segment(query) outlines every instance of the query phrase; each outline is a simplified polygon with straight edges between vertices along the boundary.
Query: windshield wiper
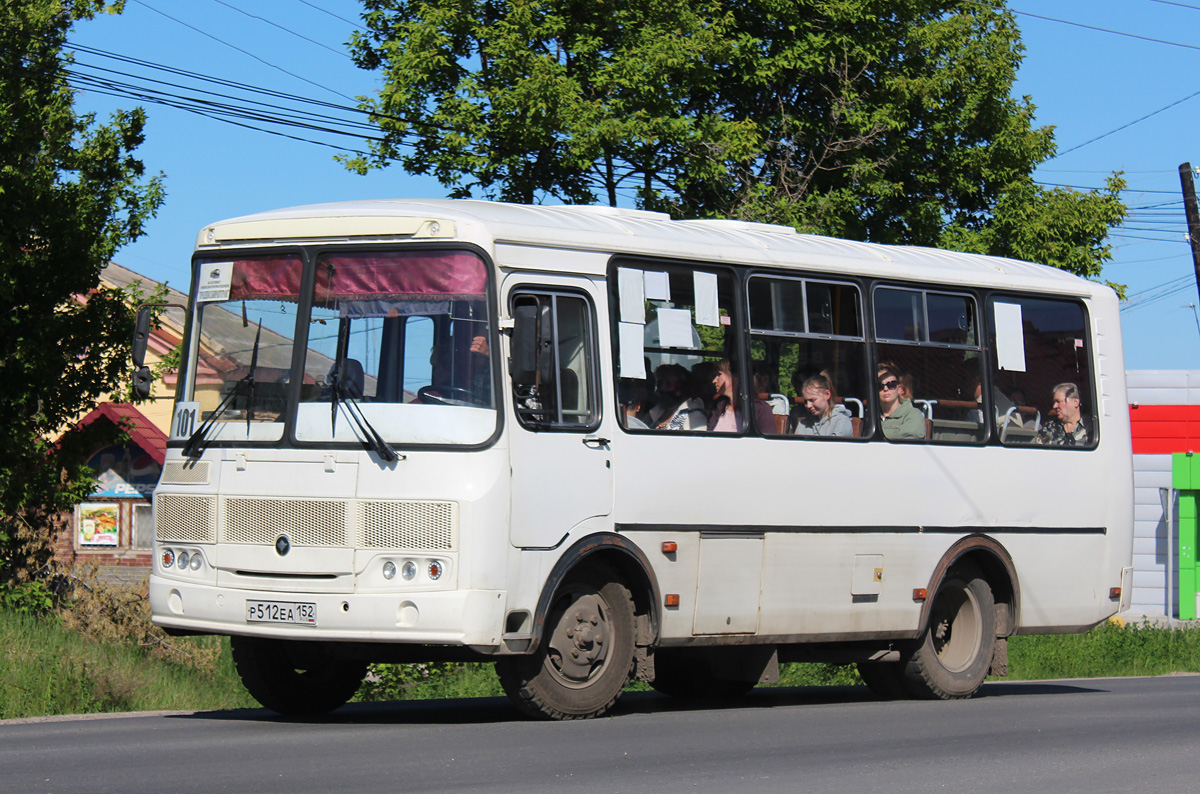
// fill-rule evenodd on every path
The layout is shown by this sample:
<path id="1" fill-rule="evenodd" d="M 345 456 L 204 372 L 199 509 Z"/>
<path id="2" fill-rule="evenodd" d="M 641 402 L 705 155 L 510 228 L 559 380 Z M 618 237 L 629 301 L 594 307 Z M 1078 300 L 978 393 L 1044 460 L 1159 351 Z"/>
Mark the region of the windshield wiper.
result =
<path id="1" fill-rule="evenodd" d="M 331 376 L 332 381 L 331 400 L 331 434 L 336 435 L 336 421 L 340 404 L 356 425 L 365 447 L 371 450 L 387 463 L 402 458 L 382 437 L 365 416 L 356 399 L 355 390 L 358 381 L 348 381 L 345 373 L 350 329 L 350 319 L 343 317 L 339 324 L 337 346 Z"/>
<path id="2" fill-rule="evenodd" d="M 183 448 L 184 456 L 195 459 L 202 455 L 207 433 L 231 403 L 243 386 L 248 387 L 247 423 L 247 438 L 249 434 L 250 421 L 252 417 L 256 368 L 261 334 L 261 321 L 260 319 L 253 346 L 251 360 L 247 375 L 238 381 L 217 407 L 193 433 L 188 439 Z"/>

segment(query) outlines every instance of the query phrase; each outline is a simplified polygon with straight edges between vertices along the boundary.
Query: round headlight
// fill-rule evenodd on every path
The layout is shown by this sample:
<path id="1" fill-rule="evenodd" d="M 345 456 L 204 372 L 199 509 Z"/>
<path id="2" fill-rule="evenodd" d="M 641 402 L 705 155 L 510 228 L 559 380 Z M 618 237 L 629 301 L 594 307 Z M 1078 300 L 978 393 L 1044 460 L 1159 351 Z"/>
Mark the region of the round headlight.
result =
<path id="1" fill-rule="evenodd" d="M 414 562 L 410 560 L 404 563 L 401 569 L 401 575 L 404 580 L 411 581 L 415 576 L 417 572 L 417 567 Z"/>
<path id="2" fill-rule="evenodd" d="M 392 561 L 388 560 L 383 565 L 382 572 L 384 579 L 390 580 L 394 578 L 396 574 L 396 564 Z"/>
<path id="3" fill-rule="evenodd" d="M 172 567 L 175 561 L 175 554 L 173 550 L 168 548 L 162 549 L 161 560 L 161 564 L 163 568 L 168 568 Z"/>
<path id="4" fill-rule="evenodd" d="M 186 570 L 189 564 L 189 555 L 187 551 L 181 551 L 178 555 L 178 567 L 182 570 Z"/>
<path id="5" fill-rule="evenodd" d="M 201 555 L 198 553 L 191 555 L 190 566 L 191 571 L 198 571 L 201 569 L 203 561 Z"/>
<path id="6" fill-rule="evenodd" d="M 428 575 L 431 580 L 439 580 L 443 573 L 443 566 L 441 562 L 433 559 L 428 566 Z"/>

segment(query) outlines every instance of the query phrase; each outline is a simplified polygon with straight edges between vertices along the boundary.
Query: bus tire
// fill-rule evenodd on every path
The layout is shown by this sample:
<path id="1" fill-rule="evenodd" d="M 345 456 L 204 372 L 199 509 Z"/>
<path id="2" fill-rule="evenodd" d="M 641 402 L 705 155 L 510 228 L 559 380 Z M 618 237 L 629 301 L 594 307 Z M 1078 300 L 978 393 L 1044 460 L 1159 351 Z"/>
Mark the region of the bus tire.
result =
<path id="1" fill-rule="evenodd" d="M 322 643 L 289 641 L 251 637 L 233 636 L 231 642 L 233 659 L 242 682 L 251 695 L 264 707 L 285 716 L 303 717 L 323 715 L 345 704 L 357 691 L 366 673 L 366 662 L 336 658 Z"/>
<path id="2" fill-rule="evenodd" d="M 992 590 L 977 567 L 970 565 L 962 565 L 950 571 L 940 585 L 932 603 L 926 628 L 904 669 L 905 685 L 914 696 L 930 699 L 964 699 L 973 696 L 983 684 L 989 670 L 995 646 L 996 615 Z"/>
<path id="3" fill-rule="evenodd" d="M 571 576 L 556 591 L 546 616 L 545 631 L 537 650 L 531 655 L 501 658 L 496 664 L 497 674 L 507 695 L 524 714 L 537 718 L 565 720 L 597 717 L 610 710 L 622 692 L 634 663 L 634 604 L 629 590 L 606 568 L 593 568 Z"/>
<path id="4" fill-rule="evenodd" d="M 676 648 L 657 648 L 654 653 L 655 676 L 650 685 L 660 693 L 674 697 L 696 699 L 729 699 L 739 697 L 754 688 L 756 681 L 722 679 L 712 674 L 710 662 L 702 652 Z"/>

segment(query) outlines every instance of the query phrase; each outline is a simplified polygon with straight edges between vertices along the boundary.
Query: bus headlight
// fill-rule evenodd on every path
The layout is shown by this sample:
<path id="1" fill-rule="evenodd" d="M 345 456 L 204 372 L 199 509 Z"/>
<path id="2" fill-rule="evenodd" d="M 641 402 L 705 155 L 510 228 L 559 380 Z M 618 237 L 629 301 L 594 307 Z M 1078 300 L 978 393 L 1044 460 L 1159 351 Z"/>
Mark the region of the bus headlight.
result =
<path id="1" fill-rule="evenodd" d="M 180 570 L 186 570 L 189 564 L 190 556 L 187 551 L 180 551 L 177 558 L 177 563 Z"/>
<path id="2" fill-rule="evenodd" d="M 201 569 L 203 562 L 201 555 L 197 552 L 191 556 L 190 564 L 190 568 L 193 572 L 198 571 Z"/>
<path id="3" fill-rule="evenodd" d="M 413 561 L 409 560 L 405 561 L 401 569 L 401 576 L 406 581 L 411 581 L 416 576 L 417 570 L 416 564 Z"/>
<path id="4" fill-rule="evenodd" d="M 383 576 L 386 580 L 390 580 L 394 578 L 396 574 L 396 566 L 394 562 L 388 559 L 383 565 L 382 572 Z"/>

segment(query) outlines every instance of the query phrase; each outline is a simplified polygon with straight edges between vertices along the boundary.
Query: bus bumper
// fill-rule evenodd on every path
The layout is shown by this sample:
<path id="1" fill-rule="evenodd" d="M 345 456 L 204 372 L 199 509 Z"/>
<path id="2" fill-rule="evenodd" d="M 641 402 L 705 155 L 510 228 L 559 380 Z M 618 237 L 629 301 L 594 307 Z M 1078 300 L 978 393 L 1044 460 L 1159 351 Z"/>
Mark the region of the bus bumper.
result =
<path id="1" fill-rule="evenodd" d="M 380 642 L 474 646 L 479 651 L 500 645 L 506 600 L 504 591 L 464 590 L 394 594 L 337 594 L 242 590 L 168 580 L 151 575 L 149 591 L 153 622 L 160 627 L 203 634 L 239 635 L 298 640 Z M 312 622 L 298 623 L 252 621 L 248 618 L 252 602 L 286 605 L 311 605 Z M 306 620 L 311 610 L 304 608 Z"/>

